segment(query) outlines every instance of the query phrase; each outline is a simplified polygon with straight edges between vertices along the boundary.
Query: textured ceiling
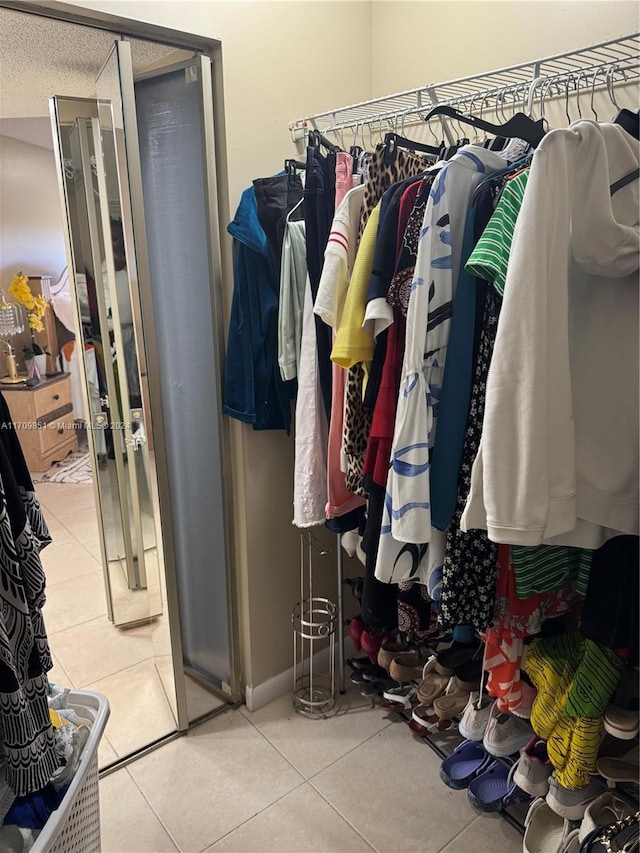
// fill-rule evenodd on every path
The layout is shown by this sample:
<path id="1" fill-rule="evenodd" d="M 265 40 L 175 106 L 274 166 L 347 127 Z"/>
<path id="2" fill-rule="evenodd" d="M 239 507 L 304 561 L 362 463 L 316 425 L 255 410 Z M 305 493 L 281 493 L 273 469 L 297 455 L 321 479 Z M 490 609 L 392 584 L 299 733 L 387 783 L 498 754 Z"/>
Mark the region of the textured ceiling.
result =
<path id="1" fill-rule="evenodd" d="M 112 47 L 116 36 L 108 32 L 38 17 L 30 14 L 0 9 L 0 118 L 49 116 L 48 99 L 53 95 L 80 97 L 95 97 L 94 82 Z M 139 72 L 174 52 L 171 47 L 132 39 L 134 71 Z"/>

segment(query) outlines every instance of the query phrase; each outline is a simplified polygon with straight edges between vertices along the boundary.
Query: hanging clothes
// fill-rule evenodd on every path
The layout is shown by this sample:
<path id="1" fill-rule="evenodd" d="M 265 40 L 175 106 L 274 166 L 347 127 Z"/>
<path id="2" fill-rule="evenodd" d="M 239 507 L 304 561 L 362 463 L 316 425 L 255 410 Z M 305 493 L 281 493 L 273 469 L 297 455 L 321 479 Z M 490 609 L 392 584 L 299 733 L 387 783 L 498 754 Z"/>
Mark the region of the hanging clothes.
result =
<path id="1" fill-rule="evenodd" d="M 294 507 L 293 524 L 299 528 L 312 527 L 323 523 L 325 519 L 325 508 L 327 501 L 327 460 L 328 426 L 322 398 L 319 373 L 316 333 L 310 280 L 307 276 L 303 317 L 300 366 L 296 413 L 294 480 Z"/>
<path id="2" fill-rule="evenodd" d="M 278 318 L 278 363 L 283 381 L 290 381 L 296 379 L 299 373 L 302 330 L 302 318 L 307 277 L 305 227 L 304 220 L 291 220 L 287 218 L 283 240 Z"/>
<path id="3" fill-rule="evenodd" d="M 346 296 L 355 260 L 360 216 L 364 194 L 364 185 L 346 191 L 336 211 L 327 244 L 320 283 L 313 310 L 335 333 L 341 321 Z M 332 398 L 327 457 L 327 497 L 326 514 L 328 518 L 342 516 L 363 505 L 365 500 L 347 489 L 345 475 L 341 465 L 345 391 L 345 372 L 339 365 L 332 363 Z M 351 178 L 351 171 L 342 182 L 339 178 L 340 157 L 338 153 L 336 167 L 336 194 Z"/>
<path id="4" fill-rule="evenodd" d="M 496 367 L 489 376 L 482 441 L 473 468 L 472 487 L 462 521 L 463 529 L 486 528 L 492 540 L 524 545 L 563 544 L 594 548 L 617 533 L 638 534 L 638 287 L 638 181 L 629 184 L 611 198 L 610 186 L 639 166 L 638 142 L 619 126 L 580 121 L 567 130 L 549 132 L 536 151 L 509 262 L 504 301 L 494 358 Z"/>
<path id="5" fill-rule="evenodd" d="M 360 364 L 353 363 L 348 369 L 343 442 L 345 452 L 347 459 L 347 487 L 355 493 L 364 494 L 361 483 L 365 456 L 371 422 L 371 411 L 364 406 L 364 390 L 365 368 Z M 395 150 L 393 160 L 388 158 L 385 144 L 379 144 L 371 155 L 367 168 L 363 205 L 360 223 L 361 243 L 364 238 L 364 230 L 373 212 L 381 201 L 385 191 L 393 184 L 422 173 L 429 166 L 429 161 L 399 149 Z M 366 339 L 371 337 L 371 330 L 366 330 L 370 333 L 362 332 L 362 355 L 372 358 L 373 353 L 373 341 L 367 344 Z M 362 312 L 362 322 L 366 309 L 363 305 Z M 369 282 L 364 295 L 366 300 Z"/>
<path id="6" fill-rule="evenodd" d="M 335 208 L 336 184 L 336 153 L 330 152 L 325 156 L 314 146 L 309 146 L 307 150 L 306 179 L 304 191 L 304 217 L 306 225 L 307 251 L 307 264 L 311 289 L 312 301 L 315 302 L 320 282 L 324 254 L 331 229 Z M 331 413 L 331 371 L 330 356 L 332 344 L 332 332 L 317 314 L 313 316 L 316 327 L 316 343 L 318 355 L 318 372 L 325 415 L 328 423 Z"/>
<path id="7" fill-rule="evenodd" d="M 45 578 L 39 552 L 51 541 L 4 397 L 0 393 L 0 534 L 2 546 L 0 602 L 0 735 L 4 757 L 6 780 L 17 797 L 44 788 L 58 766 L 54 734 L 50 719 L 47 699 L 48 681 L 46 673 L 53 668 L 42 613 L 45 600 Z"/>
<path id="8" fill-rule="evenodd" d="M 480 326 L 478 349 L 475 358 L 474 372 L 457 485 L 454 511 L 446 533 L 446 549 L 443 562 L 439 620 L 441 626 L 469 625 L 481 631 L 492 624 L 495 609 L 498 550 L 483 530 L 473 530 L 466 533 L 460 529 L 460 520 L 470 488 L 471 469 L 481 437 L 487 375 L 491 361 L 500 308 L 500 302 L 519 205 L 523 199 L 528 173 L 523 171 L 519 176 L 508 182 L 492 216 L 476 245 L 467 263 L 468 271 L 492 284 L 485 294 L 483 316 Z M 485 184 L 484 193 L 491 193 L 491 187 Z"/>
<path id="9" fill-rule="evenodd" d="M 454 286 L 458 271 L 465 218 L 472 192 L 486 173 L 505 166 L 504 160 L 493 152 L 474 146 L 469 146 L 456 154 L 442 169 L 433 183 L 425 210 L 408 310 L 405 351 L 393 442 L 376 570 L 376 577 L 383 581 L 418 580 L 427 585 L 433 594 L 439 587 L 444 557 L 445 534 L 431 528 L 429 492 L 429 453 L 434 441 L 438 411 L 437 407 L 445 362 Z"/>
<path id="10" fill-rule="evenodd" d="M 233 236 L 234 284 L 225 367 L 224 396 L 223 412 L 236 419 L 252 425 L 255 430 L 284 429 L 289 433 L 291 422 L 291 388 L 281 379 L 277 356 L 279 281 L 266 234 L 259 221 L 255 190 L 253 186 L 244 191 L 234 218 L 226 230 Z"/>
<path id="11" fill-rule="evenodd" d="M 285 174 L 253 180 L 253 186 L 255 191 L 258 219 L 267 239 L 274 268 L 278 272 L 281 267 L 282 249 L 287 217 L 290 211 L 301 202 L 303 190 L 301 178 L 296 174 Z"/>

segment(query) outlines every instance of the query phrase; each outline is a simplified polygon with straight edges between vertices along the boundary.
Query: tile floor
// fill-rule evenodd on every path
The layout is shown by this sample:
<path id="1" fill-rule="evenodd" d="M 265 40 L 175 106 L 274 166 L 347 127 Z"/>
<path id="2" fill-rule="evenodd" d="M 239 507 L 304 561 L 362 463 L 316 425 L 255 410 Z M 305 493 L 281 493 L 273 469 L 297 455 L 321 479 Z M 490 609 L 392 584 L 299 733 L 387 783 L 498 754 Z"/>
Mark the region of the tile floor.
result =
<path id="1" fill-rule="evenodd" d="M 43 483 L 35 487 L 54 541 L 41 554 L 47 580 L 47 600 L 44 613 L 54 665 L 49 677 L 59 685 L 97 690 L 109 698 L 111 713 L 106 733 L 101 742 L 99 761 L 101 768 L 176 729 L 172 710 L 174 689 L 167 615 L 163 615 L 148 624 L 128 629 L 120 629 L 113 626 L 106 616 L 106 598 L 92 484 L 71 484 Z"/>
<path id="2" fill-rule="evenodd" d="M 292 713 L 289 695 L 254 713 L 244 709 L 227 712 L 105 778 L 100 783 L 103 853 L 193 853 L 223 851 L 234 853 L 356 853 L 373 850 L 432 853 L 516 853 L 522 849 L 521 837 L 497 816 L 478 816 L 469 804 L 464 791 L 451 791 L 438 779 L 439 760 L 425 745 L 414 739 L 405 723 L 391 723 L 379 709 L 371 710 L 354 689 L 344 697 L 339 715 L 325 721 L 312 721 Z"/>
<path id="3" fill-rule="evenodd" d="M 405 724 L 390 722 L 380 710 L 371 710 L 354 689 L 342 700 L 340 713 L 326 721 L 312 721 L 292 713 L 289 695 L 254 713 L 244 709 L 227 712 L 100 781 L 103 853 L 200 853 L 206 851 L 235 851 L 239 853 L 345 853 L 374 850 L 433 853 L 515 853 L 521 849 L 520 836 L 499 818 L 475 815 L 463 792 L 452 792 L 439 781 L 437 757 L 412 737 Z M 42 553 L 49 588 L 45 616 L 55 663 L 52 680 L 69 686 L 92 688 L 108 696 L 112 712 L 98 752 L 102 767 L 175 728 L 169 701 L 172 676 L 166 615 L 150 624 L 127 630 L 115 629 L 107 619 L 92 485 L 41 484 L 36 487 L 55 542 Z"/>

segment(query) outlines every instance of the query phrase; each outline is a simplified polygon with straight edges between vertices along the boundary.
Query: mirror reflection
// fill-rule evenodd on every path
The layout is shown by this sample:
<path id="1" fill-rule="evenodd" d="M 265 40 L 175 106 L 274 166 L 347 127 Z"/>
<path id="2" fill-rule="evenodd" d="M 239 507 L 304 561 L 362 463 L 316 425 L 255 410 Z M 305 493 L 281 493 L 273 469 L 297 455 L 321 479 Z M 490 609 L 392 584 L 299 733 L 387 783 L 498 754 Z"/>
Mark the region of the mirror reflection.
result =
<path id="1" fill-rule="evenodd" d="M 152 488 L 150 449 L 151 432 L 143 399 L 130 268 L 135 278 L 135 263 L 127 254 L 116 152 L 115 132 L 110 102 L 56 98 L 57 129 L 65 168 L 65 188 L 83 346 L 95 352 L 93 383 L 85 375 L 85 389 L 92 422 L 89 437 L 95 471 L 96 493 L 102 524 L 102 550 L 110 618 L 117 626 L 137 624 L 161 613 L 160 564 Z"/>

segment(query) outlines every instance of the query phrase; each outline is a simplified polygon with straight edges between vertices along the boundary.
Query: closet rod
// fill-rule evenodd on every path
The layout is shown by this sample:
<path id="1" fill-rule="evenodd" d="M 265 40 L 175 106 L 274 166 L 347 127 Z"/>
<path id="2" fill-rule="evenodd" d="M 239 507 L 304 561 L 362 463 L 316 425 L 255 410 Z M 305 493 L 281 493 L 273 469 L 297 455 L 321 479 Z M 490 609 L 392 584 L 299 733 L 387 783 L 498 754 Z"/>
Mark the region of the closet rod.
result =
<path id="1" fill-rule="evenodd" d="M 579 78 L 580 74 L 591 75 L 597 71 L 611 68 L 622 69 L 629 75 L 623 82 L 629 83 L 640 76 L 638 61 L 640 60 L 640 33 L 636 32 L 586 47 L 499 69 L 439 83 L 434 83 L 391 95 L 376 98 L 308 116 L 291 123 L 289 128 L 295 141 L 301 139 L 313 128 L 325 133 L 352 128 L 375 121 L 382 121 L 427 111 L 433 106 L 462 99 L 475 99 L 518 86 L 524 86 L 528 90 L 546 84 L 552 78 Z M 598 88 L 605 85 L 604 77 Z"/>

